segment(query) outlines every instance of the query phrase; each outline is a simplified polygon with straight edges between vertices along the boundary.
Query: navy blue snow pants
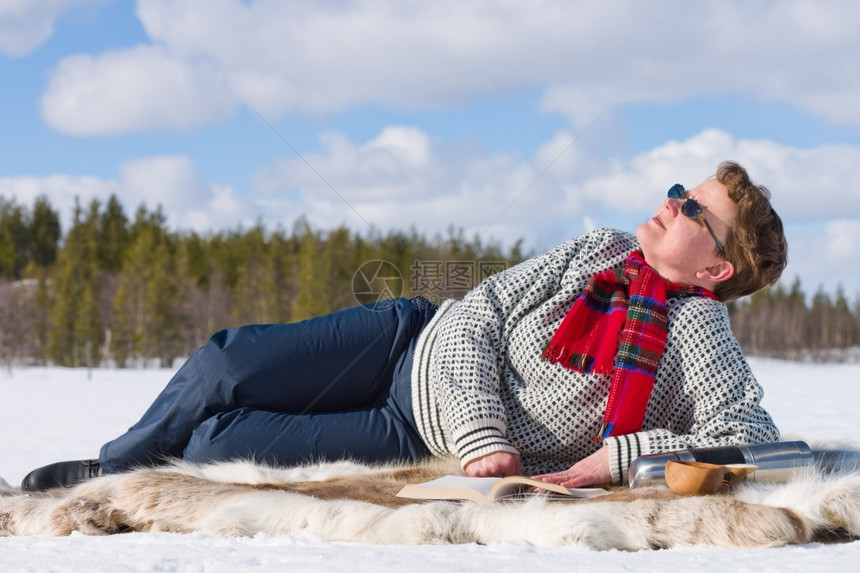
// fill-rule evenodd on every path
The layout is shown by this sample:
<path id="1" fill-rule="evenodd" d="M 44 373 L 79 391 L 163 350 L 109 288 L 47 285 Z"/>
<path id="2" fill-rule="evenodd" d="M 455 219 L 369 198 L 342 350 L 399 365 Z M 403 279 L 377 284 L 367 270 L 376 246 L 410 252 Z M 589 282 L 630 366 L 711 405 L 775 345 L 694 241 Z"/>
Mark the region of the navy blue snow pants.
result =
<path id="1" fill-rule="evenodd" d="M 420 459 L 430 454 L 417 431 L 412 411 L 411 388 L 412 359 L 417 338 L 438 308 L 423 298 L 391 300 L 388 306 L 372 309 L 360 306 L 298 323 L 248 326 L 219 331 L 181 367 L 140 420 L 123 435 L 101 447 L 99 460 L 105 473 L 164 463 L 168 458 L 180 458 L 197 463 L 241 459 L 280 465 L 349 458 L 371 462 Z"/>

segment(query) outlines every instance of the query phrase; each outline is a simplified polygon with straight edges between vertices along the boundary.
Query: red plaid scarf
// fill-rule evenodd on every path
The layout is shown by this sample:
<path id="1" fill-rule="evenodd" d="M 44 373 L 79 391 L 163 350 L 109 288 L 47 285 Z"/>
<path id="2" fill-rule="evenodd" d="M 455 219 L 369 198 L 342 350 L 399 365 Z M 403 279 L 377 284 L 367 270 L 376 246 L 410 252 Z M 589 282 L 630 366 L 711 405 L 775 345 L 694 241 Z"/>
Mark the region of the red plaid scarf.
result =
<path id="1" fill-rule="evenodd" d="M 612 375 L 606 411 L 596 439 L 635 432 L 641 429 L 659 363 L 665 349 L 668 328 L 666 305 L 667 297 L 682 296 L 702 296 L 717 300 L 713 292 L 700 287 L 667 281 L 645 262 L 642 251 L 634 251 L 627 259 L 623 270 L 608 269 L 594 276 L 586 290 L 575 302 L 544 351 L 543 358 L 580 372 Z"/>

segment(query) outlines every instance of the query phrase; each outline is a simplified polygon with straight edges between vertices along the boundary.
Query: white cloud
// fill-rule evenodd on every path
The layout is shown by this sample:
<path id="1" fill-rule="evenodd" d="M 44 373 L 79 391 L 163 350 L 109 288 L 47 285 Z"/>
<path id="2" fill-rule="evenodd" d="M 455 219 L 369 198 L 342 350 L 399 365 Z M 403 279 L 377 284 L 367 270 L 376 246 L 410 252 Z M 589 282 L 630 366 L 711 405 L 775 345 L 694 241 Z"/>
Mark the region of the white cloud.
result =
<path id="1" fill-rule="evenodd" d="M 176 212 L 184 212 L 202 204 L 210 191 L 208 183 L 204 181 L 196 171 L 190 159 L 184 155 L 133 159 L 123 164 L 120 168 L 122 184 L 122 199 L 124 204 L 135 207 L 145 202 L 150 208 L 160 205 L 167 211 Z"/>
<path id="2" fill-rule="evenodd" d="M 43 116 L 57 129 L 71 133 L 100 135 L 152 129 L 184 129 L 223 118 L 241 101 L 270 118 L 293 112 L 333 112 L 367 104 L 411 108 L 437 108 L 537 85 L 545 88 L 540 108 L 568 116 L 579 126 L 605 109 L 632 103 L 669 103 L 695 96 L 735 93 L 767 101 L 789 102 L 843 125 L 860 126 L 860 76 L 845 72 L 860 67 L 860 52 L 853 23 L 860 19 L 860 4 L 849 1 L 820 3 L 792 0 L 775 3 L 752 3 L 741 0 L 714 3 L 612 1 L 600 2 L 487 3 L 462 1 L 380 0 L 376 2 L 299 3 L 268 0 L 139 0 L 137 12 L 153 46 L 108 52 L 97 56 L 74 56 L 59 63 L 43 101 Z M 737 24 L 755 22 L 755 32 Z"/>
<path id="3" fill-rule="evenodd" d="M 23 206 L 31 207 L 36 198 L 42 196 L 47 197 L 51 205 L 60 215 L 63 229 L 67 230 L 71 222 L 76 197 L 84 206 L 94 199 L 104 200 L 119 190 L 117 182 L 86 176 L 75 176 L 60 174 L 42 177 L 25 176 L 0 178 L 0 197 L 14 201 Z"/>
<path id="4" fill-rule="evenodd" d="M 255 224 L 256 218 L 265 214 L 255 212 L 247 200 L 238 196 L 230 186 L 207 182 L 199 175 L 190 159 L 183 155 L 132 159 L 120 166 L 120 178 L 116 180 L 58 174 L 44 177 L 25 176 L 0 178 L 0 196 L 29 207 L 39 195 L 47 197 L 52 207 L 59 212 L 64 230 L 69 228 L 76 198 L 84 207 L 94 200 L 104 203 L 114 194 L 126 210 L 126 216 L 132 219 L 138 207 L 144 204 L 150 212 L 161 206 L 170 228 L 202 232 Z"/>
<path id="5" fill-rule="evenodd" d="M 227 228 L 234 228 L 239 225 L 249 226 L 257 222 L 250 206 L 246 200 L 237 196 L 232 187 L 225 185 L 211 184 L 205 198 L 197 205 L 191 206 L 185 211 L 177 212 L 175 218 L 178 227 L 182 229 L 190 229 L 205 234 L 209 232 Z"/>
<path id="6" fill-rule="evenodd" d="M 416 128 L 412 127 L 386 127 L 379 135 L 364 146 L 368 150 L 381 150 L 389 156 L 394 165 L 415 169 L 426 166 L 429 160 L 431 140 L 428 136 Z"/>
<path id="7" fill-rule="evenodd" d="M 838 264 L 856 260 L 860 254 L 860 220 L 836 220 L 827 224 L 826 229 L 827 244 L 826 248 L 823 252 L 829 262 Z"/>
<path id="8" fill-rule="evenodd" d="M 118 195 L 123 205 L 133 208 L 145 203 L 150 210 L 161 205 L 171 227 L 206 232 L 216 229 L 230 228 L 240 224 L 251 224 L 255 217 L 246 201 L 238 198 L 231 187 L 208 182 L 201 177 L 189 157 L 178 155 L 134 159 L 125 163 L 120 167 L 121 181 Z"/>
<path id="9" fill-rule="evenodd" d="M 170 129 L 187 130 L 228 117 L 235 107 L 235 102 L 216 69 L 204 62 L 195 62 L 178 58 L 159 47 L 139 46 L 128 50 L 107 52 L 97 57 L 79 55 L 65 58 L 54 71 L 41 101 L 42 116 L 56 130 L 75 135 L 116 135 L 129 132 Z"/>
<path id="10" fill-rule="evenodd" d="M 860 255 L 860 219 L 842 219 L 815 225 L 787 225 L 787 235 L 789 247 L 789 264 L 783 276 L 783 281 L 788 287 L 796 277 L 800 279 L 803 291 L 810 295 L 822 287 L 826 293 L 834 293 L 839 286 L 843 287 L 850 301 L 860 296 L 860 272 L 854 263 Z"/>
<path id="11" fill-rule="evenodd" d="M 538 161 L 519 162 L 503 154 L 487 155 L 480 150 L 459 144 L 448 145 L 432 139 L 415 127 L 386 127 L 379 135 L 364 143 L 353 142 L 341 134 L 329 133 L 322 138 L 323 152 L 279 159 L 259 170 L 252 182 L 253 195 L 268 206 L 270 216 L 276 208 L 285 219 L 302 212 L 317 227 L 327 228 L 344 223 L 361 233 L 371 232 L 371 227 L 383 232 L 393 228 L 405 230 L 413 225 L 426 234 L 445 234 L 450 227 L 465 230 L 469 236 L 480 232 L 486 241 L 492 237 L 509 242 L 521 237 L 533 237 L 556 227 L 558 218 L 575 215 L 576 201 L 567 201 L 555 175 L 538 176 L 547 163 L 543 148 Z M 564 149 L 556 144 L 555 155 Z"/>
<path id="12" fill-rule="evenodd" d="M 0 0 L 0 52 L 13 57 L 20 57 L 29 54 L 48 39 L 54 33 L 54 22 L 66 12 L 77 6 L 94 4 L 105 0 Z"/>

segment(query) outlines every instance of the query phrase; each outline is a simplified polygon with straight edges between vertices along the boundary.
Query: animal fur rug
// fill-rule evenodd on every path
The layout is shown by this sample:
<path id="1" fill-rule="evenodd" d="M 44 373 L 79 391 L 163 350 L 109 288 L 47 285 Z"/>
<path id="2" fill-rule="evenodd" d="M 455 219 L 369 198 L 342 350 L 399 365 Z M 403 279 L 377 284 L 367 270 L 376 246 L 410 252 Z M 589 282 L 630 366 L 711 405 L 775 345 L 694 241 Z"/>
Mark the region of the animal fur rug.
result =
<path id="1" fill-rule="evenodd" d="M 826 465 L 812 469 L 783 484 L 746 483 L 733 491 L 714 495 L 684 497 L 673 494 L 665 487 L 621 488 L 602 498 L 564 502 L 537 498 L 519 502 L 413 502 L 393 496 L 404 485 L 460 471 L 454 460 L 438 460 L 415 466 L 371 467 L 346 461 L 282 469 L 242 462 L 196 465 L 181 463 L 98 478 L 71 488 L 35 494 L 0 486 L 0 535 L 62 536 L 76 532 L 98 535 L 135 531 L 200 532 L 216 535 L 311 535 L 326 541 L 378 544 L 433 544 L 523 542 L 544 546 L 582 545 L 600 549 L 640 550 L 702 544 L 725 547 L 766 547 L 825 540 L 842 540 L 860 536 L 860 475 L 857 452 L 842 451 L 830 456 Z"/>

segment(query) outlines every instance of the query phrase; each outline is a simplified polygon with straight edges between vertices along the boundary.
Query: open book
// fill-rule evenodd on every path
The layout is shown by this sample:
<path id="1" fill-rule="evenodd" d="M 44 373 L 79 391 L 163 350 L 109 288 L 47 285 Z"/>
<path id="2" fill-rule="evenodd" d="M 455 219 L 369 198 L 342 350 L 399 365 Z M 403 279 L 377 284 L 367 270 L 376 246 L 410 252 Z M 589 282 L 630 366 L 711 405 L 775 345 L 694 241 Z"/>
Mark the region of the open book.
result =
<path id="1" fill-rule="evenodd" d="M 577 488 L 571 489 L 555 484 L 542 482 L 525 476 L 491 477 L 473 477 L 450 475 L 423 483 L 407 485 L 398 492 L 397 497 L 413 499 L 468 500 L 479 502 L 489 502 L 500 499 L 516 499 L 536 495 L 546 495 L 557 498 L 586 498 L 600 496 L 610 492 L 601 488 Z M 537 487 L 540 491 L 534 492 Z"/>

